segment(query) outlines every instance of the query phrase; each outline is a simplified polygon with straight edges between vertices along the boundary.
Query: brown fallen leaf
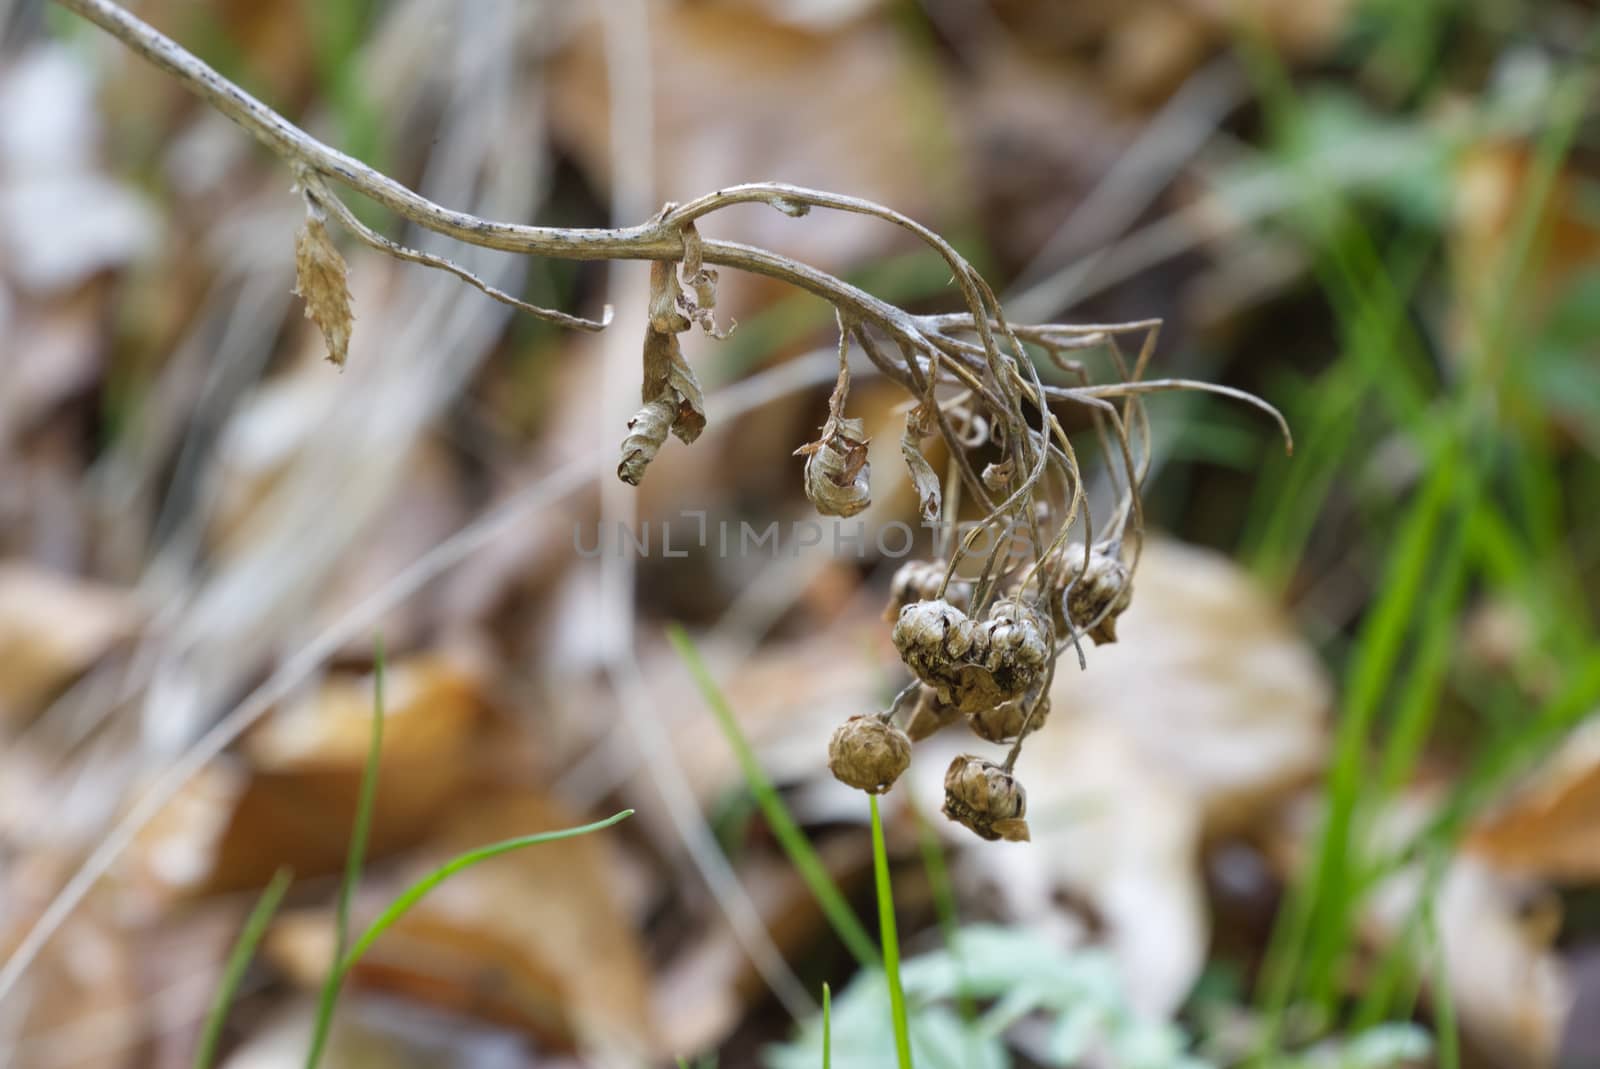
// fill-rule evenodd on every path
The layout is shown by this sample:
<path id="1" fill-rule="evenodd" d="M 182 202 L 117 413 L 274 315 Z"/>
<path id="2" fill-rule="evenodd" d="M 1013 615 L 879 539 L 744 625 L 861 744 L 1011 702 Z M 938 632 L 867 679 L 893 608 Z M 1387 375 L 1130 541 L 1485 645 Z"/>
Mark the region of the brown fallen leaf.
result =
<path id="1" fill-rule="evenodd" d="M 1555 754 L 1524 778 L 1522 784 L 1480 820 L 1466 843 L 1471 851 L 1501 869 L 1556 882 L 1587 885 L 1600 880 L 1600 709 L 1573 732 Z"/>
<path id="2" fill-rule="evenodd" d="M 22 561 L 0 562 L 0 681 L 0 725 L 22 722 L 39 711 L 44 702 L 135 630 L 141 615 L 130 592 L 46 570 Z"/>
<path id="3" fill-rule="evenodd" d="M 1051 696 L 1057 710 L 1114 724 L 1163 776 L 1190 791 L 1198 803 L 1208 836 L 1237 831 L 1271 810 L 1272 803 L 1318 775 L 1326 752 L 1332 691 L 1322 664 L 1282 610 L 1248 574 L 1221 554 L 1160 537 L 1149 540 L 1135 576 L 1132 605 L 1119 619 L 1119 642 L 1091 649 L 1086 672 L 1063 662 Z"/>
<path id="4" fill-rule="evenodd" d="M 352 974 L 351 984 L 523 1029 L 546 1043 L 638 1059 L 655 1048 L 646 966 L 634 931 L 611 889 L 611 844 L 594 835 L 540 845 L 493 859 L 455 875 L 435 889 L 373 945 Z M 478 794 L 452 808 L 425 856 L 408 863 L 401 879 L 383 889 L 389 896 L 456 854 L 500 840 L 581 823 L 583 819 L 534 791 Z M 303 985 L 318 983 L 329 961 L 333 937 L 331 916 L 324 910 L 291 918 L 268 939 L 268 953 Z"/>
<path id="5" fill-rule="evenodd" d="M 1428 899 L 1435 932 L 1416 939 L 1419 969 L 1430 988 L 1440 962 L 1448 979 L 1451 997 L 1465 1035 L 1495 1064 L 1510 1069 L 1539 1069 L 1555 1065 L 1562 1029 L 1572 998 L 1571 983 L 1551 944 L 1556 925 L 1529 923 L 1524 916 L 1529 887 L 1524 879 L 1499 870 L 1479 856 L 1461 855 L 1451 861 Z M 1380 885 L 1368 903 L 1363 925 L 1364 936 L 1382 948 L 1397 939 L 1413 916 L 1425 886 L 1419 867 L 1405 869 Z M 1397 825 L 1418 826 L 1433 804 L 1433 798 L 1414 791 L 1383 816 L 1386 831 Z"/>
<path id="6" fill-rule="evenodd" d="M 1535 165 L 1535 149 L 1531 144 L 1510 139 L 1481 142 L 1463 154 L 1457 169 L 1451 237 L 1452 251 L 1462 279 L 1462 312 L 1470 320 L 1475 303 L 1503 283 L 1504 265 L 1524 208 Z M 1535 270 L 1521 272 L 1516 280 L 1517 298 L 1510 304 L 1522 314 L 1539 315 L 1579 273 L 1591 269 L 1600 255 L 1600 227 L 1587 203 L 1587 188 L 1594 178 L 1571 168 L 1558 174 L 1537 222 L 1542 240 Z"/>
<path id="7" fill-rule="evenodd" d="M 140 882 L 164 898 L 260 887 L 280 865 L 289 865 L 300 877 L 339 870 L 355 814 L 372 723 L 372 677 L 335 676 L 304 701 L 276 712 L 245 740 L 238 756 L 209 765 L 141 834 L 134 854 Z M 475 668 L 444 655 L 428 654 L 393 661 L 388 668 L 384 737 L 369 850 L 377 856 L 421 841 L 439 819 L 441 807 L 473 778 L 482 704 Z"/>
<path id="8" fill-rule="evenodd" d="M 320 1065 L 324 1069 L 436 1069 L 442 1065 L 464 1069 L 510 1065 L 553 1066 L 557 1063 L 528 1055 L 517 1038 L 490 1027 L 419 1012 L 416 1007 L 399 1007 L 361 998 L 360 993 L 343 995 L 330 1029 Z M 220 1064 L 223 1069 L 299 1069 L 303 1066 L 316 1019 L 316 998 L 306 995 L 278 1007 Z"/>

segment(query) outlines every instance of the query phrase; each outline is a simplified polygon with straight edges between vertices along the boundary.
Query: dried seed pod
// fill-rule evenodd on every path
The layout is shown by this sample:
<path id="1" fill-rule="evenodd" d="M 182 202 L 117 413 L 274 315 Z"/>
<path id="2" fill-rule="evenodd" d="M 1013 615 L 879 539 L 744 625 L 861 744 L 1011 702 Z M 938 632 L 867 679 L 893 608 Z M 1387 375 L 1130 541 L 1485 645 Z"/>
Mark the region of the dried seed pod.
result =
<path id="1" fill-rule="evenodd" d="M 974 624 L 967 615 L 944 599 L 913 602 L 901 608 L 892 633 L 892 639 L 905 664 L 923 683 L 935 690 L 942 701 L 951 702 L 962 673 L 968 667 L 963 661 L 973 646 Z"/>
<path id="2" fill-rule="evenodd" d="M 959 719 L 961 715 L 959 708 L 941 701 L 933 688 L 924 685 L 920 688 L 917 701 L 904 729 L 913 743 L 921 741 Z"/>
<path id="3" fill-rule="evenodd" d="M 1019 781 L 1000 766 L 973 755 L 960 755 L 953 760 L 946 773 L 943 812 L 948 818 L 968 827 L 981 837 L 988 840 L 1028 841 L 1030 837 L 1026 819 L 1026 793 Z"/>
<path id="4" fill-rule="evenodd" d="M 1116 642 L 1115 626 L 1117 617 L 1130 605 L 1132 593 L 1130 572 L 1120 557 L 1097 546 L 1091 549 L 1086 567 L 1081 556 L 1069 553 L 1066 559 L 1067 569 L 1058 580 L 1058 587 L 1065 589 L 1065 605 L 1066 615 L 1075 629 L 1085 630 L 1097 645 Z"/>
<path id="5" fill-rule="evenodd" d="M 826 436 L 807 457 L 804 472 L 805 493 L 819 512 L 825 515 L 845 517 L 856 515 L 870 505 L 870 466 L 867 460 L 867 441 L 863 422 L 859 419 L 840 419 L 834 432 Z"/>
<path id="6" fill-rule="evenodd" d="M 981 710 L 967 715 L 968 725 L 975 734 L 987 741 L 998 744 L 1009 744 L 1024 734 L 1031 734 L 1045 724 L 1052 706 L 1048 696 L 1035 690 L 986 710 Z"/>
<path id="7" fill-rule="evenodd" d="M 948 568 L 947 562 L 939 558 L 928 561 L 907 561 L 897 569 L 891 585 L 890 600 L 884 614 L 885 621 L 894 622 L 903 608 L 913 602 L 937 599 Z M 944 593 L 944 600 L 964 611 L 970 601 L 972 583 L 953 578 Z"/>
<path id="8" fill-rule="evenodd" d="M 1040 614 L 1021 601 L 1005 599 L 992 604 L 985 620 L 972 628 L 972 644 L 964 665 L 955 676 L 951 700 L 964 713 L 977 713 L 992 709 L 1024 694 L 1036 681 L 1049 659 L 1046 624 Z"/>
<path id="9" fill-rule="evenodd" d="M 900 728 L 874 717 L 856 715 L 836 729 L 830 740 L 828 766 L 835 778 L 849 786 L 874 794 L 884 794 L 909 766 L 912 740 Z"/>
<path id="10" fill-rule="evenodd" d="M 296 285 L 293 292 L 306 300 L 305 316 L 313 320 L 325 339 L 328 360 L 341 368 L 345 364 L 353 325 L 352 302 L 348 287 L 348 269 L 345 261 L 326 231 L 322 209 L 308 195 L 306 201 L 307 217 L 296 238 Z"/>

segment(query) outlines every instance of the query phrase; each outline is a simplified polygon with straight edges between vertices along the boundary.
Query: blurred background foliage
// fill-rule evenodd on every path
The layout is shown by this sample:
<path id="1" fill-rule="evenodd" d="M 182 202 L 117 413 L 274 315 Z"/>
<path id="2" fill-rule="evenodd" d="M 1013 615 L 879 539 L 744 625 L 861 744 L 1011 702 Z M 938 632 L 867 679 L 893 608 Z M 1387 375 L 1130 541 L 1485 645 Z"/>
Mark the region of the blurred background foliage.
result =
<path id="1" fill-rule="evenodd" d="M 625 0 L 589 5 L 503 0 L 144 0 L 140 15 L 313 133 L 445 204 L 487 216 L 569 226 L 625 224 L 720 186 L 767 178 L 870 197 L 945 233 L 1004 296 L 1013 320 L 1164 320 L 1156 371 L 1254 390 L 1285 410 L 1297 439 L 1290 459 L 1258 416 L 1204 395 L 1151 398 L 1158 464 L 1145 498 L 1152 543 L 1121 641 L 1057 683 L 1054 720 L 1025 757 L 1035 843 L 990 845 L 948 834 L 936 815 L 943 735 L 884 804 L 914 1011 L 957 1065 L 1600 1066 L 1600 71 L 1593 3 L 1501 0 Z M 628 826 L 482 865 L 395 925 L 353 975 L 326 1065 L 638 1065 L 714 1055 L 721 1066 L 819 1064 L 815 1018 L 771 995 L 774 967 L 809 992 L 834 985 L 837 1064 L 888 1064 L 882 990 L 829 929 L 662 628 L 690 624 L 759 762 L 861 916 L 872 914 L 865 812 L 823 769 L 831 725 L 892 695 L 901 671 L 878 616 L 894 561 L 815 548 L 743 556 L 694 545 L 696 527 L 805 518 L 796 448 L 823 419 L 833 357 L 827 306 L 761 278 L 724 276 L 721 307 L 740 328 L 687 354 L 712 394 L 705 440 L 666 449 L 637 493 L 608 474 L 636 391 L 643 265 L 567 264 L 443 246 L 358 202 L 370 226 L 454 258 L 526 300 L 590 314 L 613 302 L 618 324 L 596 339 L 519 317 L 450 279 L 349 248 L 357 320 L 349 370 L 335 372 L 293 295 L 291 175 L 238 130 L 94 29 L 38 0 L 0 0 L 0 950 L 9 952 L 106 828 L 210 726 L 243 704 L 266 713 L 147 826 L 0 1007 L 0 1048 L 17 1067 L 185 1065 L 234 931 L 280 865 L 298 877 L 246 980 L 222 1049 L 234 1069 L 302 1059 L 368 737 L 373 631 L 389 641 L 390 689 L 364 911 L 453 851 L 637 807 Z M 783 251 L 918 311 L 955 308 L 946 268 L 889 226 L 819 212 L 797 221 L 753 207 L 717 215 L 707 232 Z M 900 396 L 863 377 L 853 399 L 874 435 L 876 521 L 916 516 L 894 449 Z M 620 522 L 670 526 L 687 557 L 575 551 Z"/>

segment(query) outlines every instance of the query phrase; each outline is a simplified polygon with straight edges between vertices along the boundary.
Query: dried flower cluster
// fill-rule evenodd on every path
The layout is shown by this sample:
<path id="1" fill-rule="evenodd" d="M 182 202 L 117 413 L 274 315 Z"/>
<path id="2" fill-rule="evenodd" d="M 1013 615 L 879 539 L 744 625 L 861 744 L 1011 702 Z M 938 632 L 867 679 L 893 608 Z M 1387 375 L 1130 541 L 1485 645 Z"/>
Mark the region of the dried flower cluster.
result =
<path id="1" fill-rule="evenodd" d="M 258 140 L 291 168 L 308 217 L 296 244 L 297 290 L 327 343 L 330 361 L 344 364 L 354 323 L 345 262 L 325 223 L 335 219 L 350 237 L 390 257 L 451 273 L 492 298 L 545 321 L 588 332 L 606 328 L 612 310 L 594 320 L 522 302 L 447 258 L 401 245 L 363 223 L 341 197 L 354 193 L 418 227 L 467 245 L 517 254 L 575 260 L 646 260 L 654 264 L 652 298 L 643 348 L 642 407 L 628 423 L 617 471 L 623 481 L 636 485 L 670 435 L 692 444 L 707 424 L 703 397 L 678 340 L 692 325 L 721 338 L 713 319 L 719 265 L 781 280 L 829 302 L 838 316 L 840 367 L 827 421 L 804 455 L 803 485 L 810 499 L 826 514 L 849 516 L 870 506 L 866 423 L 848 415 L 849 353 L 857 345 L 878 374 L 905 389 L 912 399 L 899 445 L 924 521 L 959 518 L 963 497 L 979 518 L 969 534 L 940 549 L 944 557 L 896 580 L 893 614 L 897 647 L 917 678 L 883 714 L 849 720 L 830 745 L 830 767 L 847 784 L 878 793 L 888 790 L 909 763 L 911 742 L 963 716 L 981 738 L 1014 741 L 1003 764 L 963 755 L 947 772 L 945 813 L 987 838 L 1027 839 L 1024 791 L 1011 772 L 1023 740 L 1043 721 L 1054 667 L 1063 650 L 1115 639 L 1115 618 L 1127 605 L 1140 548 L 1139 490 L 1151 457 L 1142 396 L 1167 390 L 1207 390 L 1268 410 L 1289 437 L 1281 416 L 1259 399 L 1232 389 L 1183 379 L 1145 380 L 1159 323 L 1010 325 L 991 288 L 945 239 L 897 211 L 857 198 L 767 181 L 722 188 L 633 226 L 607 228 L 548 227 L 485 219 L 447 208 L 308 134 L 114 0 L 54 0 L 131 48 Z M 852 213 L 907 231 L 943 259 L 966 307 L 956 314 L 915 315 L 816 268 L 763 248 L 700 237 L 697 221 L 733 205 L 759 202 L 793 218 L 820 209 Z M 0 969 L 0 1001 L 11 991 L 44 945 L 136 834 L 201 765 L 178 763 L 84 863 Z M 1091 524 L 1083 472 L 1054 406 L 1078 409 L 1092 424 L 1116 508 L 1100 528 Z M 1093 349 L 1109 353 L 1118 381 L 1097 385 L 1068 353 Z M 261 714 L 241 708 L 206 738 L 220 749 Z M 942 478 L 922 448 L 931 437 L 943 440 L 948 467 Z M 1143 334 L 1140 352 L 1130 366 L 1117 342 Z M 1025 551 L 1011 548 L 1017 531 L 1043 532 Z M 1041 380 L 1040 359 L 1065 376 L 1052 385 Z M 901 705 L 912 705 L 907 731 L 892 723 Z M 974 548 L 983 533 L 999 536 L 985 552 Z"/>
<path id="2" fill-rule="evenodd" d="M 327 341 L 330 360 L 345 361 L 352 325 L 346 266 L 324 225 L 331 216 L 354 238 L 393 257 L 450 272 L 497 300 L 572 329 L 600 330 L 610 323 L 534 306 L 500 291 L 448 259 L 399 245 L 356 219 L 335 187 L 363 195 L 415 224 L 464 243 L 525 254 L 574 259 L 643 259 L 652 262 L 652 290 L 642 353 L 641 407 L 629 421 L 616 472 L 635 486 L 670 435 L 692 444 L 706 427 L 705 400 L 678 338 L 693 327 L 723 338 L 714 321 L 719 264 L 782 279 L 827 301 L 836 309 L 840 370 L 819 437 L 802 448 L 804 493 L 827 516 L 854 516 L 872 503 L 866 421 L 849 415 L 850 353 L 858 346 L 875 371 L 911 395 L 899 446 L 924 520 L 951 530 L 963 507 L 977 517 L 965 535 L 941 547 L 942 558 L 908 565 L 896 576 L 890 609 L 894 643 L 916 679 L 883 714 L 849 721 L 834 737 L 829 763 L 841 780 L 868 791 L 886 791 L 906 766 L 911 742 L 961 717 L 984 739 L 1013 747 L 1001 766 L 966 757 L 947 776 L 947 813 L 986 837 L 1026 838 L 1024 794 L 1011 776 L 1019 746 L 1047 715 L 1049 686 L 1062 651 L 1115 640 L 1115 620 L 1129 603 L 1141 542 L 1140 489 L 1151 459 L 1144 395 L 1166 390 L 1207 390 L 1256 404 L 1287 429 L 1278 413 L 1251 394 L 1195 381 L 1145 379 L 1160 323 L 1010 325 L 989 285 L 947 241 L 907 216 L 865 200 L 773 182 L 726 187 L 682 205 L 669 204 L 643 225 L 600 230 L 541 227 L 479 219 L 444 208 L 301 130 L 112 0 L 56 0 L 150 59 L 288 162 L 308 213 L 297 246 L 297 287 Z M 847 212 L 901 228 L 942 258 L 966 307 L 959 313 L 915 316 L 824 272 L 764 249 L 700 237 L 698 221 L 735 204 L 760 203 L 795 218 L 817 209 Z M 1085 415 L 1099 447 L 1111 515 L 1098 525 L 1091 523 L 1088 488 L 1057 407 Z M 1118 381 L 1097 385 L 1072 353 L 1103 350 Z M 929 438 L 942 439 L 947 459 L 943 476 L 923 451 Z M 1119 343 L 1140 336 L 1138 355 L 1127 361 Z M 911 706 L 906 731 L 892 725 L 901 706 Z M 1043 382 L 1041 367 L 1058 372 L 1055 384 Z"/>
<path id="3" fill-rule="evenodd" d="M 984 281 L 940 238 L 886 208 L 793 187 L 752 186 L 726 190 L 684 207 L 669 205 L 658 219 L 683 228 L 684 261 L 654 263 L 651 315 L 644 348 L 643 407 L 630 422 L 618 476 L 635 485 L 670 432 L 691 443 L 705 424 L 700 391 L 676 341 L 694 323 L 720 338 L 708 313 L 715 300 L 715 275 L 706 271 L 694 219 L 728 203 L 760 199 L 792 215 L 817 205 L 874 215 L 910 229 L 946 258 L 969 305 L 966 314 L 918 317 L 838 298 L 838 374 L 817 439 L 799 447 L 803 491 L 822 515 L 855 516 L 873 503 L 865 419 L 848 415 L 853 348 L 912 395 L 899 445 L 922 518 L 947 530 L 940 557 L 904 563 L 894 577 L 886 613 L 895 646 L 914 679 L 886 710 L 846 721 L 829 741 L 829 767 L 839 781 L 873 794 L 885 793 L 910 764 L 912 744 L 961 719 L 985 742 L 1011 747 L 1000 763 L 965 754 L 947 771 L 945 814 L 987 839 L 1027 840 L 1026 795 L 1013 770 L 1023 742 L 1050 714 L 1049 692 L 1058 658 L 1071 648 L 1082 665 L 1084 637 L 1096 644 L 1116 641 L 1116 621 L 1130 604 L 1142 537 L 1140 489 L 1150 463 L 1150 434 L 1142 396 L 1156 390 L 1213 388 L 1180 380 L 1143 381 L 1160 324 L 1010 327 Z M 1097 438 L 1111 509 L 1095 525 L 1077 452 L 1054 408 L 1058 405 L 1078 407 Z M 1091 386 L 1086 369 L 1066 352 L 1104 349 L 1122 382 Z M 922 449 L 936 435 L 949 457 L 943 479 Z M 1040 377 L 1040 359 L 1081 385 L 1046 386 Z M 1141 350 L 1131 364 L 1121 353 L 1119 337 L 1142 334 Z M 956 538 L 963 495 L 976 519 Z"/>

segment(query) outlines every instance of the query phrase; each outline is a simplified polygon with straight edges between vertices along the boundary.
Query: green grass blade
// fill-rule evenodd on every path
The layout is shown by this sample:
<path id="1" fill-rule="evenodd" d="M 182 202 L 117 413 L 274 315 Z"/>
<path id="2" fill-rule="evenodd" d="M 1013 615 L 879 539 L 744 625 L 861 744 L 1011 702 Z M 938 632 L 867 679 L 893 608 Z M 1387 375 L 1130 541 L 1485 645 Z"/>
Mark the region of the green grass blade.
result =
<path id="1" fill-rule="evenodd" d="M 735 755 L 750 790 L 779 843 L 818 902 L 833 929 L 858 962 L 863 966 L 877 966 L 880 957 L 871 939 L 802 830 L 798 826 L 759 763 L 732 710 L 683 627 L 674 624 L 667 627 L 667 635 L 696 682 Z"/>
<path id="2" fill-rule="evenodd" d="M 315 1069 L 326 1044 L 343 974 L 339 966 L 348 943 L 351 901 L 360 878 L 369 837 L 379 777 L 385 710 L 385 652 L 383 640 L 380 634 L 375 640 L 374 677 L 374 707 L 369 746 L 359 790 L 357 808 L 336 908 L 334 956 L 320 992 L 312 1039 L 307 1054 L 306 1069 Z"/>
<path id="3" fill-rule="evenodd" d="M 822 1069 L 831 1069 L 831 994 L 829 986 L 825 981 L 822 986 Z"/>
<path id="4" fill-rule="evenodd" d="M 1280 915 L 1269 951 L 1263 981 L 1266 1024 L 1262 1053 L 1276 1053 L 1279 1027 L 1295 989 L 1300 983 L 1319 991 L 1332 974 L 1337 953 L 1345 944 L 1353 911 L 1351 870 L 1356 859 L 1350 855 L 1356 811 L 1362 791 L 1369 728 L 1401 652 L 1439 529 L 1455 489 L 1454 464 L 1436 467 L 1404 521 L 1386 568 L 1381 596 L 1362 627 L 1337 728 L 1334 756 L 1326 787 L 1327 813 L 1316 855 L 1308 873 L 1295 885 Z"/>
<path id="5" fill-rule="evenodd" d="M 634 810 L 628 808 L 602 820 L 580 826 L 518 837 L 490 844 L 458 855 L 418 880 L 392 902 L 351 947 L 338 969 L 339 980 L 352 968 L 379 937 L 430 892 L 451 877 L 489 859 L 532 846 L 577 837 L 610 827 L 633 815 Z"/>
<path id="6" fill-rule="evenodd" d="M 1426 926 L 1429 934 L 1430 954 L 1433 964 L 1433 1011 L 1437 1052 L 1438 1069 L 1460 1069 L 1461 1063 L 1460 1044 L 1455 1007 L 1445 956 L 1439 934 L 1437 919 L 1431 900 L 1425 900 L 1423 906 L 1427 917 Z"/>
<path id="7" fill-rule="evenodd" d="M 958 942 L 959 915 L 955 893 L 938 835 L 921 812 L 915 814 L 918 827 L 919 847 L 944 945 L 950 956 L 959 981 L 959 989 L 955 1001 L 961 1020 L 969 1026 L 975 1026 L 978 1021 L 978 1009 L 966 986 L 966 964 Z M 980 1054 L 974 1049 L 975 1027 L 970 1027 L 964 1032 L 963 1043 L 967 1063 L 976 1064 Z"/>
<path id="8" fill-rule="evenodd" d="M 200 1036 L 193 1065 L 195 1069 L 208 1069 L 213 1064 L 227 1015 L 235 999 L 246 970 L 292 880 L 292 873 L 286 868 L 280 868 L 259 897 L 228 956 L 219 986 Z"/>
<path id="9" fill-rule="evenodd" d="M 1410 658 L 1409 672 L 1398 689 L 1395 714 L 1384 745 L 1377 781 L 1377 802 L 1383 802 L 1409 781 L 1419 761 L 1431 730 L 1449 669 L 1449 660 L 1456 637 L 1456 623 L 1464 600 L 1469 577 L 1467 546 L 1472 519 L 1453 525 L 1446 535 L 1432 582 L 1432 587 L 1416 621 L 1417 645 Z"/>
<path id="10" fill-rule="evenodd" d="M 899 1069 L 912 1069 L 912 1061 L 907 1013 L 899 968 L 899 952 L 893 898 L 877 795 L 871 795 L 870 800 L 875 879 L 884 967 L 889 990 L 892 1018 Z"/>

